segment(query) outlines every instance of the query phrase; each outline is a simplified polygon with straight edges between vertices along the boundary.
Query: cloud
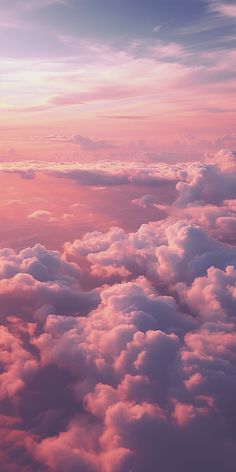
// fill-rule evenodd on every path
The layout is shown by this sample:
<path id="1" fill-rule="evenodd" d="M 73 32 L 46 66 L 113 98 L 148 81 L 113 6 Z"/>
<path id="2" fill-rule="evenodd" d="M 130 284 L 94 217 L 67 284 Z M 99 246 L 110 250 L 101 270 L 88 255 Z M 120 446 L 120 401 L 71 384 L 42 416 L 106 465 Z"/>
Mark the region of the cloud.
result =
<path id="1" fill-rule="evenodd" d="M 154 33 L 159 33 L 159 32 L 162 28 L 163 26 L 159 24 L 155 26 L 152 31 Z"/>
<path id="2" fill-rule="evenodd" d="M 217 1 L 211 1 L 209 5 L 209 8 L 211 12 L 224 16 L 231 18 L 236 18 L 236 7 L 233 3 Z"/>
<path id="3" fill-rule="evenodd" d="M 30 220 L 33 220 L 46 223 L 59 223 L 64 220 L 68 220 L 68 221 L 74 218 L 74 215 L 70 213 L 65 213 L 61 215 L 59 216 L 61 217 L 55 216 L 52 212 L 45 210 L 35 210 L 35 211 L 31 213 L 26 217 Z"/>
<path id="4" fill-rule="evenodd" d="M 181 205 L 185 205 L 191 202 L 202 202 L 214 204 L 220 204 L 227 198 L 236 198 L 236 191 L 234 183 L 236 169 L 235 164 L 235 153 L 226 150 L 222 150 L 214 156 L 214 163 L 210 164 L 202 164 L 198 165 L 194 164 L 190 165 L 187 170 L 187 175 L 184 175 L 184 181 L 177 184 L 177 189 L 179 193 L 178 202 Z"/>
<path id="5" fill-rule="evenodd" d="M 27 218 L 29 219 L 33 219 L 37 220 L 38 219 L 44 221 L 46 221 L 50 222 L 54 220 L 52 216 L 52 213 L 46 210 L 37 210 L 30 214 L 29 214 Z"/>
<path id="6" fill-rule="evenodd" d="M 147 120 L 151 118 L 150 116 L 146 115 L 99 115 L 99 118 L 107 119 L 122 120 L 138 121 Z"/>
<path id="7" fill-rule="evenodd" d="M 73 3 L 69 0 L 43 0 L 38 3 L 37 0 L 17 0 L 16 5 L 17 7 L 22 8 L 28 10 L 32 10 L 30 9 L 36 10 L 56 5 L 61 6 L 72 7 Z"/>
<path id="8" fill-rule="evenodd" d="M 208 268 L 213 266 L 224 269 L 227 265 L 236 261 L 236 255 L 235 248 L 212 238 L 199 226 L 184 220 L 175 222 L 168 220 L 161 223 L 155 222 L 144 225 L 135 233 L 125 234 L 115 229 L 104 235 L 98 232 L 90 233 L 84 239 L 65 244 L 65 252 L 68 257 L 73 257 L 78 260 L 82 256 L 86 256 L 93 276 L 99 280 L 105 280 L 111 283 L 115 280 L 129 279 L 131 277 L 143 275 L 151 280 L 173 283 L 183 280 L 192 281 L 195 277 L 205 274 Z"/>
<path id="9" fill-rule="evenodd" d="M 151 163 L 141 162 L 135 163 L 133 162 L 125 163 L 121 161 L 113 162 L 107 160 L 88 163 L 68 162 L 63 163 L 36 161 L 10 162 L 1 163 L 0 172 L 9 173 L 15 173 L 20 175 L 24 178 L 34 178 L 36 173 L 43 173 L 47 175 L 52 175 L 56 177 L 70 178 L 75 180 L 82 185 L 110 185 L 135 184 L 139 186 L 147 185 L 154 186 L 172 182 L 175 184 L 179 179 L 180 171 L 186 168 L 186 164 L 178 164 L 171 166 L 165 163 Z M 103 140 L 93 141 L 89 139 L 84 146 L 93 147 L 97 149 L 109 147 L 109 141 Z M 67 142 L 70 138 L 55 135 L 49 137 L 52 141 Z"/>
<path id="10" fill-rule="evenodd" d="M 73 466 L 97 470 L 125 471 L 127 466 L 136 471 L 142 471 L 145 464 L 151 471 L 153 464 L 161 463 L 165 470 L 170 470 L 175 463 L 175 470 L 182 470 L 185 459 L 186 443 L 191 450 L 191 457 L 188 462 L 197 472 L 197 458 L 203 465 L 207 462 L 222 465 L 221 453 L 229 447 L 222 431 L 222 423 L 217 410 L 225 411 L 224 406 L 220 406 L 221 389 L 223 388 L 225 401 L 227 390 L 217 373 L 223 359 L 228 357 L 235 342 L 234 335 L 225 333 L 220 326 L 219 331 L 195 330 L 186 335 L 183 342 L 174 334 L 166 334 L 158 330 L 148 329 L 148 325 L 140 330 L 139 311 L 129 317 L 124 312 L 124 307 L 113 305 L 112 291 L 102 298 L 102 307 L 86 320 L 87 327 L 83 330 L 77 325 L 82 321 L 74 319 L 71 326 L 59 318 L 49 317 L 46 329 L 47 335 L 42 335 L 35 341 L 41 352 L 43 363 L 57 362 L 62 367 L 66 366 L 75 373 L 79 364 L 83 370 L 79 370 L 81 378 L 74 387 L 78 399 L 84 396 L 85 411 L 96 418 L 102 429 L 93 427 L 89 421 L 85 422 L 78 417 L 70 422 L 66 431 L 53 438 L 44 439 L 37 448 L 37 456 L 55 470 L 62 470 L 65 459 Z M 231 470 L 231 463 L 235 456 L 232 448 L 225 465 L 226 470 Z M 230 372 L 234 362 L 233 357 L 225 371 L 227 378 L 227 386 L 231 379 Z M 87 379 L 91 374 L 96 384 L 92 390 L 90 384 L 83 381 L 85 370 Z M 172 452 L 171 457 L 161 453 L 167 440 Z M 121 284 L 118 304 L 123 301 Z M 179 386 L 172 394 L 172 381 Z M 215 457 L 215 445 L 222 451 Z M 90 323 L 95 323 L 93 330 L 87 329 Z M 57 332 L 65 324 L 58 340 Z M 79 440 L 79 448 L 75 450 L 74 446 Z M 167 396 L 169 407 L 165 408 Z M 218 350 L 219 342 L 224 347 Z M 100 453 L 96 453 L 98 442 Z M 109 331 L 106 327 L 106 323 L 111 327 Z M 216 433 L 212 437 L 212 427 Z M 133 303 L 130 298 L 130 303 L 133 311 Z M 139 296 L 135 299 L 140 304 Z M 205 364 L 200 361 L 205 358 Z"/>
<path id="11" fill-rule="evenodd" d="M 19 390 L 24 389 L 24 380 L 31 376 L 38 368 L 37 362 L 29 352 L 23 348 L 22 343 L 19 339 L 11 334 L 6 327 L 2 326 L 0 327 L 1 335 L 1 342 L 0 340 L 1 350 L 0 361 L 1 361 L 3 372 L 1 375 L 0 400 L 2 400 L 9 396 L 10 398 L 15 397 Z"/>
<path id="12" fill-rule="evenodd" d="M 166 235 L 168 243 L 157 248 L 156 255 L 158 262 L 157 272 L 161 278 L 167 282 L 174 282 L 185 279 L 190 281 L 199 276 L 205 274 L 208 268 L 212 266 L 224 268 L 231 262 L 235 265 L 236 261 L 235 247 L 227 246 L 211 238 L 198 226 L 179 221 L 173 225 L 168 226 L 166 230 Z"/>
<path id="13" fill-rule="evenodd" d="M 187 303 L 192 312 L 194 311 L 200 315 L 204 321 L 219 321 L 224 322 L 231 319 L 234 320 L 234 315 L 236 304 L 236 295 L 234 289 L 236 277 L 236 272 L 234 266 L 228 266 L 223 270 L 213 267 L 209 268 L 206 276 L 196 278 L 190 286 L 188 286 L 184 283 L 179 284 L 177 287 L 182 299 Z"/>
<path id="14" fill-rule="evenodd" d="M 231 133 L 233 134 L 226 134 L 216 140 L 216 143 L 217 147 L 222 148 L 234 148 L 234 147 L 236 143 L 236 133 Z"/>
<path id="15" fill-rule="evenodd" d="M 115 100 L 120 99 L 120 100 L 132 97 L 136 97 L 143 93 L 140 89 L 136 88 L 128 87 L 124 85 L 118 87 L 109 83 L 106 87 L 102 86 L 95 87 L 90 90 L 78 93 L 78 92 L 59 95 L 52 97 L 49 102 L 49 105 L 60 106 L 78 105 L 82 105 L 91 102 L 111 101 Z"/>
<path id="16" fill-rule="evenodd" d="M 141 198 L 132 200 L 132 203 L 139 206 L 143 208 L 153 207 L 157 206 L 157 200 L 155 196 L 153 195 L 143 195 Z"/>
<path id="17" fill-rule="evenodd" d="M 100 150 L 109 148 L 114 147 L 114 144 L 106 140 L 93 140 L 87 137 L 84 137 L 80 135 L 74 135 L 67 141 L 71 143 L 80 145 L 81 148 L 85 150 L 92 151 Z"/>
<path id="18" fill-rule="evenodd" d="M 234 244 L 235 240 L 235 226 L 236 214 L 234 204 L 234 200 L 224 201 L 224 204 L 220 206 L 207 204 L 203 205 L 197 204 L 188 205 L 188 207 L 182 211 L 181 208 L 181 214 L 188 218 L 192 223 L 196 223 L 202 227 L 206 230 L 208 234 L 222 241 Z"/>
<path id="19" fill-rule="evenodd" d="M 32 309 L 34 316 L 41 322 L 43 322 L 48 313 L 58 312 L 62 313 L 75 314 L 82 313 L 88 311 L 99 302 L 99 295 L 97 291 L 89 292 L 84 292 L 80 287 L 79 281 L 81 273 L 78 266 L 63 260 L 57 251 L 48 251 L 39 244 L 32 248 L 27 248 L 17 253 L 10 249 L 0 250 L 0 259 L 1 277 L 0 284 L 1 314 L 3 318 L 16 312 L 23 318 L 32 319 Z"/>
<path id="20" fill-rule="evenodd" d="M 0 405 L 2 414 L 0 466 L 5 470 L 31 472 L 37 470 L 59 472 L 66 469 L 95 472 L 152 472 L 159 469 L 168 472 L 210 470 L 232 472 L 236 461 L 235 432 L 236 358 L 235 312 L 236 250 L 233 238 L 236 208 L 232 182 L 235 175 L 235 158 L 233 153 L 224 151 L 217 155 L 217 163 L 188 163 L 169 167 L 161 165 L 95 163 L 90 165 L 27 163 L 15 167 L 23 172 L 32 169 L 36 172 L 58 176 L 97 182 L 101 179 L 116 182 L 122 177 L 130 185 L 159 185 L 160 177 L 177 183 L 179 194 L 174 204 L 165 206 L 168 213 L 161 221 L 150 222 L 129 233 L 116 225 L 106 232 L 94 231 L 65 244 L 62 251 L 52 251 L 39 244 L 19 251 L 7 248 L 0 249 L 0 299 L 1 337 Z M 142 191 L 138 205 L 155 205 L 152 195 Z M 186 208 L 181 205 L 180 197 L 189 203 Z M 220 186 L 218 199 L 215 186 Z"/>

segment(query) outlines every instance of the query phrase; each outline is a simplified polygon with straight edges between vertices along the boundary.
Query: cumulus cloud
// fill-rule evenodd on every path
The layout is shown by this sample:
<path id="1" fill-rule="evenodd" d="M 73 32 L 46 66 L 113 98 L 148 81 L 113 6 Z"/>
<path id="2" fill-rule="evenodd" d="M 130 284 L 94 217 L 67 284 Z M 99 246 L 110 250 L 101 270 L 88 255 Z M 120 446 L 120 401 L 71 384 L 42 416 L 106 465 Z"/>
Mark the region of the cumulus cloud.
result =
<path id="1" fill-rule="evenodd" d="M 225 245 L 211 238 L 198 226 L 179 221 L 166 229 L 167 244 L 159 247 L 156 251 L 157 260 L 158 264 L 157 271 L 162 280 L 173 283 L 184 279 L 188 281 L 192 280 L 197 276 L 205 274 L 207 269 L 212 266 L 223 268 L 229 263 L 236 263 L 236 251 L 234 247 Z"/>
<path id="2" fill-rule="evenodd" d="M 215 204 L 219 204 L 228 198 L 236 198 L 235 177 L 236 172 L 235 159 L 235 153 L 222 151 L 218 153 L 215 157 L 217 160 L 217 164 L 204 164 L 200 165 L 196 164 L 189 165 L 187 169 L 183 173 L 183 180 L 178 183 L 176 187 L 179 193 L 179 196 L 177 202 L 181 205 L 186 205 L 192 202 L 201 202 Z"/>
<path id="3" fill-rule="evenodd" d="M 203 205 L 199 204 L 188 205 L 187 209 L 181 209 L 180 214 L 186 218 L 190 221 L 199 225 L 205 229 L 208 234 L 220 240 L 230 243 L 235 243 L 235 225 L 236 219 L 235 204 L 235 200 L 226 200 L 223 205 L 220 206 L 207 204 Z"/>
<path id="4" fill-rule="evenodd" d="M 80 269 L 72 263 L 65 262 L 57 251 L 48 251 L 39 244 L 32 248 L 27 248 L 21 251 L 17 254 L 14 250 L 6 249 L 0 251 L 0 283 L 1 315 L 4 316 L 16 313 L 22 316 L 32 318 L 32 316 L 44 319 L 48 312 L 52 312 L 66 313 L 70 314 L 79 312 L 83 313 L 88 311 L 99 302 L 99 295 L 97 291 L 87 293 L 81 290 L 80 283 Z"/>
<path id="5" fill-rule="evenodd" d="M 161 178 L 177 180 L 178 197 L 172 208 L 165 206 L 170 215 L 160 221 L 149 222 L 130 234 L 116 226 L 105 232 L 93 231 L 74 241 L 65 243 L 62 252 L 49 250 L 40 244 L 18 251 L 7 248 L 0 250 L 0 363 L 0 403 L 1 439 L 0 466 L 4 471 L 43 472 L 77 471 L 86 472 L 138 472 L 160 470 L 167 472 L 198 471 L 233 472 L 236 460 L 235 434 L 236 356 L 235 314 L 236 302 L 236 254 L 234 234 L 236 207 L 233 180 L 235 176 L 234 153 L 220 152 L 215 163 L 178 165 L 168 170 L 164 165 L 151 167 L 145 173 L 142 166 L 115 166 L 111 169 L 105 164 L 83 169 L 79 166 L 38 166 L 39 171 L 95 183 L 101 180 L 116 181 L 121 178 L 130 183 L 144 182 L 157 185 Z M 135 203 L 142 206 L 156 205 L 152 194 L 143 194 Z"/>
<path id="6" fill-rule="evenodd" d="M 149 207 L 153 207 L 157 206 L 157 200 L 155 196 L 153 195 L 143 195 L 143 196 L 137 199 L 132 200 L 132 203 L 141 207 L 145 209 Z"/>
<path id="7" fill-rule="evenodd" d="M 208 268 L 213 266 L 224 269 L 228 264 L 236 262 L 236 251 L 234 246 L 226 245 L 210 236 L 198 225 L 182 220 L 176 222 L 169 220 L 162 222 L 154 222 L 141 226 L 136 233 L 125 234 L 117 228 L 105 234 L 97 232 L 91 233 L 84 238 L 65 245 L 65 256 L 71 256 L 78 260 L 82 255 L 86 257 L 87 261 L 90 265 L 90 271 L 96 277 L 113 282 L 113 277 L 128 278 L 143 275 L 152 281 L 170 284 L 183 280 L 191 281 L 196 277 L 205 274 Z"/>
<path id="8" fill-rule="evenodd" d="M 236 198 L 235 184 L 236 170 L 236 163 L 235 152 L 223 149 L 213 155 L 207 155 L 206 163 L 192 162 L 183 162 L 169 165 L 163 162 L 131 162 L 127 163 L 121 162 L 100 161 L 83 164 L 77 162 L 57 163 L 37 162 L 1 163 L 0 171 L 6 173 L 16 173 L 27 179 L 32 179 L 38 173 L 76 180 L 79 185 L 100 185 L 104 186 L 119 185 L 131 185 L 152 187 L 156 187 L 172 183 L 177 189 L 177 205 L 182 206 L 199 203 L 220 205 L 224 200 Z M 50 138 L 66 142 L 76 142 L 85 147 L 96 150 L 111 146 L 107 140 L 93 140 L 78 135 L 71 138 L 54 136 Z M 143 196 L 143 202 L 150 200 L 152 193 L 150 192 Z"/>
<path id="9" fill-rule="evenodd" d="M 23 348 L 22 343 L 19 339 L 10 333 L 6 327 L 2 326 L 0 328 L 0 342 L 1 350 L 0 359 L 3 371 L 0 375 L 0 400 L 2 400 L 6 397 L 15 397 L 18 391 L 24 387 L 24 379 L 31 375 L 38 368 L 37 362 L 30 353 Z"/>
<path id="10" fill-rule="evenodd" d="M 181 299 L 186 303 L 191 311 L 197 313 L 206 321 L 217 320 L 224 322 L 231 319 L 234 321 L 234 317 L 236 305 L 236 293 L 235 289 L 236 273 L 234 266 L 227 266 L 224 270 L 218 269 L 212 266 L 208 270 L 206 276 L 195 278 L 190 287 L 183 283 L 178 284 L 176 288 L 181 295 Z"/>

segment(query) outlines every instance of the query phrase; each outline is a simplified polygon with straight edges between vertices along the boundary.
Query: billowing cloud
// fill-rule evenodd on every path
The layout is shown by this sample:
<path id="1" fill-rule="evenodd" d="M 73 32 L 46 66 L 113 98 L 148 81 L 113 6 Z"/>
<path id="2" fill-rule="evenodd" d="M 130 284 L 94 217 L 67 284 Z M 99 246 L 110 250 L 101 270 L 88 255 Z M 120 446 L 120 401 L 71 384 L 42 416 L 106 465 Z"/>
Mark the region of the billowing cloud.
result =
<path id="1" fill-rule="evenodd" d="M 115 185 L 128 184 L 152 186 L 163 185 L 170 183 L 176 184 L 178 195 L 177 203 L 182 206 L 197 202 L 198 203 L 220 204 L 227 199 L 232 199 L 236 197 L 234 184 L 236 169 L 236 161 L 235 152 L 225 149 L 216 153 L 207 155 L 206 163 L 182 162 L 174 164 L 167 164 L 163 162 L 124 162 L 120 161 L 112 162 L 108 160 L 88 163 L 69 162 L 63 163 L 44 162 L 40 161 L 12 163 L 5 162 L 1 164 L 0 171 L 5 173 L 18 174 L 27 179 L 32 179 L 38 173 L 73 179 L 82 185 Z M 59 141 L 78 143 L 83 147 L 95 150 L 110 147 L 111 143 L 106 140 L 94 140 L 77 135 L 70 137 L 53 135 L 48 138 Z M 150 194 L 144 198 L 150 200 Z"/>
<path id="2" fill-rule="evenodd" d="M 127 278 L 141 275 L 145 275 L 151 280 L 159 280 L 166 283 L 175 283 L 182 280 L 193 280 L 196 276 L 204 275 L 209 267 L 214 266 L 224 269 L 228 264 L 236 262 L 236 252 L 235 247 L 223 244 L 209 236 L 200 226 L 183 221 L 172 222 L 167 219 L 167 222 L 147 224 L 141 226 L 137 233 L 125 235 L 115 228 L 105 235 L 98 232 L 91 233 L 85 238 L 65 245 L 65 253 L 69 256 L 76 258 L 86 255 L 92 274 L 96 277 L 105 278 L 107 281 L 113 277 Z M 105 241 L 101 245 L 100 241 Z"/>
<path id="3" fill-rule="evenodd" d="M 50 250 L 39 244 L 19 251 L 0 249 L 0 300 L 1 334 L 0 411 L 2 415 L 0 465 L 4 471 L 45 472 L 83 471 L 88 472 L 152 472 L 159 469 L 168 472 L 197 471 L 233 472 L 235 466 L 236 360 L 235 310 L 236 306 L 236 254 L 234 234 L 236 209 L 233 182 L 235 175 L 234 154 L 225 151 L 218 154 L 217 163 L 175 165 L 171 170 L 160 164 L 144 171 L 144 165 L 114 166 L 105 163 L 85 167 L 66 165 L 42 166 L 39 162 L 36 172 L 99 183 L 124 178 L 132 185 L 145 180 L 145 185 L 159 186 L 160 178 L 177 180 L 178 195 L 173 205 L 166 204 L 162 220 L 143 224 L 137 231 L 127 232 L 117 225 L 104 232 L 96 230 L 65 244 L 61 251 Z M 156 205 L 154 195 L 142 192 L 135 202 L 138 206 Z"/>
<path id="4" fill-rule="evenodd" d="M 220 204 L 226 199 L 232 199 L 236 198 L 235 177 L 236 168 L 235 165 L 235 153 L 227 151 L 221 151 L 215 155 L 216 162 L 202 165 L 190 164 L 186 170 L 187 174 L 182 176 L 185 178 L 177 184 L 177 189 L 179 192 L 178 204 L 185 205 L 191 202 L 199 202 Z"/>
<path id="5" fill-rule="evenodd" d="M 80 269 L 75 264 L 64 261 L 61 256 L 57 251 L 47 251 L 42 245 L 38 245 L 32 248 L 27 248 L 17 253 L 10 249 L 4 249 L 0 251 L 0 273 L 1 277 L 0 284 L 1 316 L 12 315 L 17 312 L 18 316 L 22 316 L 31 319 L 35 316 L 39 320 L 43 320 L 47 314 L 56 312 L 72 314 L 80 312 L 83 313 L 89 311 L 91 307 L 96 306 L 99 300 L 99 296 L 96 291 L 89 293 L 83 292 L 80 287 Z"/>

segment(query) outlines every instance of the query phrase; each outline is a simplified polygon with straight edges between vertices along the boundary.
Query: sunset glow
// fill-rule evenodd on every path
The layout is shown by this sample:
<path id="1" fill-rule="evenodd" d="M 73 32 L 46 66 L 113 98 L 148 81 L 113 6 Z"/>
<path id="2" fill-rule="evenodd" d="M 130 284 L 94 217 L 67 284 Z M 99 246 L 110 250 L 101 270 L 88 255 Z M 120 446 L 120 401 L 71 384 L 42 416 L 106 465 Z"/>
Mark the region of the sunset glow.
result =
<path id="1" fill-rule="evenodd" d="M 232 0 L 0 0 L 0 220 L 0 472 L 235 472 L 236 456 L 236 152 L 236 5 Z"/>
<path id="2" fill-rule="evenodd" d="M 77 134 L 92 140 L 102 140 L 111 144 L 98 147 L 99 154 L 110 158 L 119 153 L 129 157 L 135 153 L 144 158 L 147 152 L 156 153 L 159 159 L 169 153 L 177 158 L 183 153 L 195 152 L 198 156 L 207 151 L 221 147 L 230 147 L 235 141 L 234 117 L 235 113 L 235 8 L 233 4 L 215 2 L 182 0 L 178 5 L 172 0 L 166 2 L 150 1 L 146 4 L 141 1 L 76 0 L 66 1 L 2 0 L 0 8 L 1 18 L 0 46 L 1 50 L 1 117 L 2 135 L 0 152 L 3 158 L 11 158 L 13 151 L 17 158 L 58 159 L 82 158 L 86 160 L 94 158 L 89 148 L 72 139 Z"/>

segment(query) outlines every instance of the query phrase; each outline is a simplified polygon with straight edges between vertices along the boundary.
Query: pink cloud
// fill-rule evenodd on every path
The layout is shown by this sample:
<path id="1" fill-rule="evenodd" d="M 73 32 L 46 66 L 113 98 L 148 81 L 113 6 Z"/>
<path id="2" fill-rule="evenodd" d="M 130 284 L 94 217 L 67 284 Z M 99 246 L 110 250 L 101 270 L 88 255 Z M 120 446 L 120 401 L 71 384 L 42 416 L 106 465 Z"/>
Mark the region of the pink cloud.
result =
<path id="1" fill-rule="evenodd" d="M 231 472 L 235 462 L 234 438 L 236 349 L 235 322 L 235 247 L 231 240 L 224 241 L 215 227 L 219 218 L 229 218 L 236 208 L 231 186 L 226 185 L 234 174 L 234 159 L 222 153 L 217 164 L 183 164 L 168 168 L 164 165 L 148 168 L 145 178 L 150 186 L 150 176 L 174 177 L 191 186 L 190 205 L 187 209 L 181 207 L 178 200 L 166 206 L 169 214 L 165 219 L 144 224 L 136 231 L 128 232 L 116 226 L 106 232 L 93 231 L 64 246 L 63 251 L 50 250 L 39 244 L 19 251 L 5 248 L 0 251 L 1 350 L 0 405 L 4 414 L 1 418 L 6 427 L 0 429 L 3 451 L 0 455 L 0 465 L 14 471 L 34 472 L 36 468 L 61 472 L 67 468 L 89 472 L 138 472 L 159 470 L 180 472 L 185 469 L 195 472 L 209 466 L 215 470 Z M 139 181 L 143 166 L 109 165 L 104 163 L 86 167 L 96 180 L 101 178 L 101 168 L 113 179 L 124 172 L 130 183 Z M 39 178 L 50 172 L 76 179 L 79 166 L 43 165 L 34 163 L 33 168 Z M 224 197 L 208 205 L 209 195 L 205 190 L 205 167 L 209 171 L 212 196 L 215 191 L 212 175 L 218 175 Z M 20 164 L 15 170 L 27 171 L 29 166 Z"/>

